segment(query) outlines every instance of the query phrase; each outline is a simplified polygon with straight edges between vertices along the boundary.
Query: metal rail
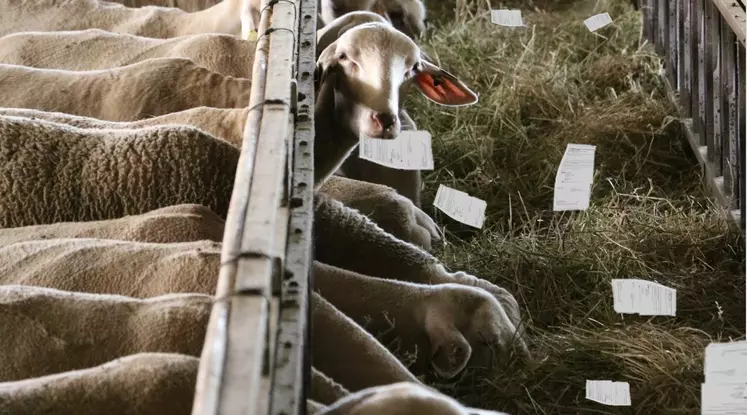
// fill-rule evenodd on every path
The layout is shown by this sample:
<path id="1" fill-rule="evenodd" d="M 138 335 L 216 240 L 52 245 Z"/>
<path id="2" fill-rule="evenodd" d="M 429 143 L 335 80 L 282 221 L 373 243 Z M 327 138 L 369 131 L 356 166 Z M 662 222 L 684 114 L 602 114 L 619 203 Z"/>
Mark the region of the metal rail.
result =
<path id="1" fill-rule="evenodd" d="M 641 0 L 641 8 L 644 18 L 644 36 L 655 44 L 657 52 L 665 57 L 666 80 L 673 97 L 678 96 L 678 103 L 682 115 L 687 118 L 683 122 L 688 140 L 705 173 L 705 177 L 718 203 L 728 209 L 741 230 L 745 229 L 745 24 L 745 11 L 742 5 L 734 1 L 718 0 Z"/>
<path id="2" fill-rule="evenodd" d="M 311 259 L 313 168 L 313 85 L 316 14 L 317 0 L 264 0 L 253 65 L 251 96 L 240 156 L 225 228 L 216 297 L 211 314 L 201 358 L 192 415 L 215 415 L 304 414 L 309 366 L 306 350 L 308 346 L 308 281 Z"/>

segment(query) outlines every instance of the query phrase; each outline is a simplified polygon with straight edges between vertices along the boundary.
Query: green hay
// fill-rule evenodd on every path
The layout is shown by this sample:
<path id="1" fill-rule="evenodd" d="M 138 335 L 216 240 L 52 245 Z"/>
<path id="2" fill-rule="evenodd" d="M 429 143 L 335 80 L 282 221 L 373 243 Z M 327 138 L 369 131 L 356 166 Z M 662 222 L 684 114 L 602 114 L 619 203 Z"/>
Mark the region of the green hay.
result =
<path id="1" fill-rule="evenodd" d="M 500 363 L 489 372 L 469 371 L 459 382 L 434 385 L 473 406 L 522 414 L 698 414 L 704 347 L 708 342 L 742 338 L 745 325 L 744 240 L 724 213 L 708 200 L 698 167 L 682 137 L 675 110 L 667 100 L 658 74 L 662 62 L 641 37 L 640 15 L 627 0 L 577 1 L 534 0 L 494 2 L 492 8 L 521 8 L 527 28 L 504 28 L 490 24 L 488 2 L 432 0 L 428 5 L 433 26 L 422 46 L 441 66 L 460 77 L 481 95 L 479 104 L 459 109 L 439 107 L 412 93 L 406 104 L 419 126 L 433 133 L 436 170 L 425 174 L 424 208 L 446 227 L 447 244 L 436 252 L 450 268 L 464 270 L 508 288 L 518 299 L 530 324 L 529 339 L 534 355 L 531 363 Z M 552 213 L 553 183 L 558 164 L 568 142 L 597 145 L 592 205 L 586 212 Z M 613 312 L 610 279 L 631 277 L 652 280 L 678 289 L 678 316 L 649 318 Z M 487 201 L 486 223 L 481 231 L 461 225 L 430 207 L 439 183 L 470 193 Z M 585 379 L 628 381 L 631 386 L 632 407 L 610 407 L 585 400 Z M 586 17 L 607 11 L 615 22 L 592 35 L 582 23 Z"/>

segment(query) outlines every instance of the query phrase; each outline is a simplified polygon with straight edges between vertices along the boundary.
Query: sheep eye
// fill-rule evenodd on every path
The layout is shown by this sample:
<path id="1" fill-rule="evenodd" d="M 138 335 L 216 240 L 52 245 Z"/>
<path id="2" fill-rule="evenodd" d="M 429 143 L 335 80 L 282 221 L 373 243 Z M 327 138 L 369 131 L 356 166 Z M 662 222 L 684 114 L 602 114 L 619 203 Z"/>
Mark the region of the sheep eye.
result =
<path id="1" fill-rule="evenodd" d="M 345 60 L 347 59 L 347 55 L 344 53 L 340 53 L 338 56 L 338 60 Z"/>
<path id="2" fill-rule="evenodd" d="M 391 19 L 394 20 L 401 20 L 403 17 L 403 13 L 401 12 L 389 12 L 388 14 Z"/>

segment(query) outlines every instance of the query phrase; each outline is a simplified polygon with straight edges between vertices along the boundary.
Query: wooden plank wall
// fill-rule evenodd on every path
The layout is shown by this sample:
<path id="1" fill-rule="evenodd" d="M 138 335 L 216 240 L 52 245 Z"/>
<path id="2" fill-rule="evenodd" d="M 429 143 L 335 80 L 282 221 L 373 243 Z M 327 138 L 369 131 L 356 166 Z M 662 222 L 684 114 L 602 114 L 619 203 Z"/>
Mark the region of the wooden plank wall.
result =
<path id="1" fill-rule="evenodd" d="M 639 7 L 643 14 L 643 35 L 655 45 L 655 50 L 663 56 L 668 86 L 682 113 L 688 140 L 704 171 L 704 175 L 717 202 L 727 209 L 741 229 L 745 229 L 745 24 L 745 11 L 742 4 L 724 0 L 640 0 Z"/>

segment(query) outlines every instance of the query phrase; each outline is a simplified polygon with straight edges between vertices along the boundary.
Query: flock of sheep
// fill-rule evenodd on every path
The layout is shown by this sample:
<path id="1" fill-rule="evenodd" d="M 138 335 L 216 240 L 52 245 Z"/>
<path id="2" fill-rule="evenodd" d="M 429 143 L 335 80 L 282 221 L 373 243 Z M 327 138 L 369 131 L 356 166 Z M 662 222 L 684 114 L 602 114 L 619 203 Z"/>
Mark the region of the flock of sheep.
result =
<path id="1" fill-rule="evenodd" d="M 0 413 L 17 415 L 38 413 L 122 415 L 190 414 L 200 355 L 217 282 L 224 223 L 233 186 L 251 87 L 250 71 L 255 45 L 247 36 L 258 25 L 258 0 L 167 0 L 109 2 L 101 0 L 0 0 L 0 219 Z M 315 291 L 311 300 L 312 383 L 308 408 L 311 414 L 468 414 L 471 410 L 421 384 L 412 372 L 432 370 L 444 378 L 453 378 L 469 365 L 487 366 L 495 359 L 528 355 L 517 301 L 504 289 L 464 272 L 449 272 L 428 250 L 440 234 L 434 222 L 419 209 L 420 173 L 391 170 L 362 161 L 355 152 L 360 133 L 386 140 L 415 125 L 399 105 L 404 87 L 412 84 L 427 98 L 444 106 L 471 105 L 478 97 L 457 78 L 430 62 L 415 42 L 424 29 L 425 10 L 420 0 L 321 0 L 319 19 L 315 151 Z M 419 351 L 410 370 L 369 333 L 387 330 L 405 347 Z"/>

